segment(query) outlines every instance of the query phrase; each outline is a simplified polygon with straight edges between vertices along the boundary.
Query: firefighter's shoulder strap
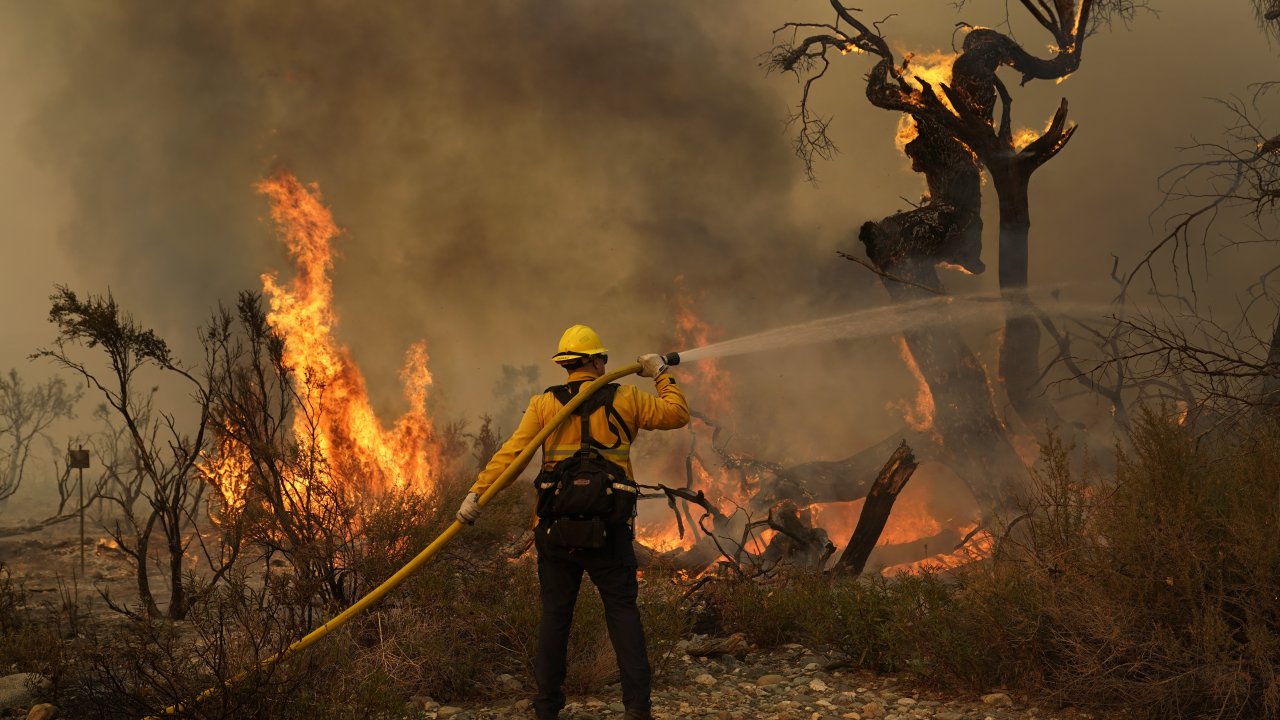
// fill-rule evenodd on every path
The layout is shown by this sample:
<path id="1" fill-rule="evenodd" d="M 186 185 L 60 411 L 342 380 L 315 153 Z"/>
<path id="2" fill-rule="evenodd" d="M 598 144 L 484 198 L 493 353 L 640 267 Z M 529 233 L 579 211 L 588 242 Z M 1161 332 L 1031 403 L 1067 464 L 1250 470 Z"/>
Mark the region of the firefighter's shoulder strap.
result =
<path id="1" fill-rule="evenodd" d="M 607 449 L 616 449 L 622 444 L 624 437 L 628 444 L 633 440 L 632 434 L 626 423 L 613 405 L 613 400 L 619 388 L 618 384 L 610 383 L 597 390 L 574 411 L 580 420 L 582 449 L 593 447 Z M 605 407 L 607 423 L 617 439 L 611 446 L 607 446 L 592 437 L 589 427 L 589 417 L 601 407 Z M 545 391 L 552 393 L 562 405 L 566 405 L 577 393 L 586 381 L 579 381 L 550 387 Z"/>

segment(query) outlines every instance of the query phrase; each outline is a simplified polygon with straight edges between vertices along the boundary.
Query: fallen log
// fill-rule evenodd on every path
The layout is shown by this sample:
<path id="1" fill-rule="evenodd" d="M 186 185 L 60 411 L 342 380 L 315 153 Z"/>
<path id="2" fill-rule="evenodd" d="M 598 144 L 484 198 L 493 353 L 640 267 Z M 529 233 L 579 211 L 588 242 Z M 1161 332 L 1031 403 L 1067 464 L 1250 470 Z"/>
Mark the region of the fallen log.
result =
<path id="1" fill-rule="evenodd" d="M 902 442 L 917 449 L 920 463 L 934 458 L 936 446 L 927 434 L 905 427 L 874 444 L 842 460 L 808 462 L 780 469 L 772 481 L 763 485 L 751 501 L 752 513 L 761 513 L 783 501 L 790 500 L 800 505 L 855 501 L 865 497 L 885 456 L 891 454 Z"/>
<path id="2" fill-rule="evenodd" d="M 965 540 L 957 530 L 947 528 L 934 535 L 908 542 L 880 545 L 875 547 L 869 557 L 866 564 L 874 569 L 914 563 L 954 551 L 963 544 Z"/>
<path id="3" fill-rule="evenodd" d="M 876 478 L 867 494 L 858 522 L 846 547 L 833 571 L 855 575 L 860 575 L 885 526 L 895 500 L 918 466 L 910 447 L 904 441 L 897 448 Z"/>

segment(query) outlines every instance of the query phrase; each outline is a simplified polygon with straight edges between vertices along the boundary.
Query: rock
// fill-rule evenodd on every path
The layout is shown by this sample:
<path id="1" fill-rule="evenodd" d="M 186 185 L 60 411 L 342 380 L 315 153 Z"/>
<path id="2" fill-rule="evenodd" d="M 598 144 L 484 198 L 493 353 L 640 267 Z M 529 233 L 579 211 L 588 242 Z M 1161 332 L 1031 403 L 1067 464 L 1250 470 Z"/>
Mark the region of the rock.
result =
<path id="1" fill-rule="evenodd" d="M 1007 707 L 1013 704 L 1011 699 L 1006 693 L 1000 692 L 996 692 L 981 696 L 981 699 L 984 704 L 999 707 Z"/>
<path id="2" fill-rule="evenodd" d="M 35 673 L 17 673 L 0 678 L 0 710 L 9 710 L 32 706 L 35 701 L 35 694 L 51 690 L 52 684 L 47 678 Z"/>
<path id="3" fill-rule="evenodd" d="M 519 711 L 526 711 L 532 707 L 532 701 L 527 698 L 518 700 L 514 705 L 514 708 Z"/>
<path id="4" fill-rule="evenodd" d="M 776 685 L 785 681 L 786 679 L 783 675 L 775 674 L 766 674 L 759 677 L 756 681 L 757 686 L 763 687 Z"/>
<path id="5" fill-rule="evenodd" d="M 464 709 L 456 706 L 443 706 L 437 710 L 436 718 L 449 718 L 457 716 L 464 712 Z"/>
<path id="6" fill-rule="evenodd" d="M 808 683 L 808 687 L 815 692 L 824 692 L 829 689 L 827 684 L 822 679 L 814 679 Z"/>
<path id="7" fill-rule="evenodd" d="M 907 707 L 917 704 L 915 699 L 907 697 L 902 697 L 897 700 L 897 704 L 900 706 Z"/>
<path id="8" fill-rule="evenodd" d="M 523 690 L 523 684 L 520 680 L 509 674 L 504 673 L 497 676 L 496 680 L 498 685 L 503 689 L 510 692 L 518 692 Z"/>
<path id="9" fill-rule="evenodd" d="M 880 703 L 874 702 L 864 703 L 862 707 L 862 715 L 867 718 L 878 718 L 884 714 L 884 708 Z"/>
<path id="10" fill-rule="evenodd" d="M 57 716 L 57 707 L 48 703 L 42 703 L 32 707 L 27 716 L 27 720 L 51 720 Z"/>
<path id="11" fill-rule="evenodd" d="M 716 684 L 716 679 L 711 675 L 706 673 L 702 673 L 695 678 L 695 682 L 701 685 L 709 687 Z"/>
<path id="12" fill-rule="evenodd" d="M 951 711 L 945 711 L 934 714 L 934 720 L 964 720 L 965 715 L 963 713 Z"/>

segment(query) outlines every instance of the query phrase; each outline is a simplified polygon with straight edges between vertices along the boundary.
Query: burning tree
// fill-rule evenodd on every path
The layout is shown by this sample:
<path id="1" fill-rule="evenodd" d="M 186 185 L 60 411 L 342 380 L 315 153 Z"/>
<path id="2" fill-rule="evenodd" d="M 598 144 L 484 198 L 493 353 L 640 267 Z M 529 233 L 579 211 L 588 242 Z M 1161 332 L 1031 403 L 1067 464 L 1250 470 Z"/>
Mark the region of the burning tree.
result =
<path id="1" fill-rule="evenodd" d="M 442 458 L 426 408 L 426 394 L 431 380 L 422 343 L 410 348 L 402 374 L 409 409 L 390 429 L 383 428 L 371 407 L 363 377 L 347 350 L 332 337 L 338 318 L 332 307 L 332 241 L 339 231 L 315 188 L 307 188 L 290 174 L 282 173 L 262 182 L 258 189 L 272 200 L 272 216 L 296 264 L 297 276 L 283 284 L 273 273 L 261 276 L 270 311 L 263 308 L 260 296 L 243 292 L 234 313 L 224 309 L 216 313 L 204 340 L 220 364 L 212 394 L 211 428 L 218 442 L 201 466 L 202 475 L 219 490 L 217 522 L 225 528 L 234 529 L 270 556 L 279 553 L 289 562 L 299 583 L 341 603 L 350 603 L 358 589 L 358 561 L 363 549 L 362 518 L 385 502 L 415 502 L 428 512 Z"/>
<path id="2" fill-rule="evenodd" d="M 1027 294 L 1030 229 L 1029 183 L 1034 172 L 1064 149 L 1074 134 L 1064 98 L 1042 133 L 1013 129 L 1013 97 L 997 70 L 1011 67 L 1022 81 L 1064 79 L 1080 66 L 1085 41 L 1106 19 L 1133 15 L 1134 2 L 1081 0 L 1020 0 L 1020 5 L 1054 40 L 1052 57 L 1037 57 L 1004 32 L 968 25 L 960 52 L 933 65 L 918 64 L 909 52 L 898 59 L 877 24 L 867 25 L 855 11 L 833 0 L 834 23 L 787 23 L 776 32 L 794 35 L 774 48 L 767 66 L 804 77 L 802 96 L 794 120 L 798 127 L 796 150 L 811 174 L 815 158 L 832 158 L 836 148 L 827 135 L 827 121 L 813 112 L 810 101 L 814 84 L 826 74 L 834 54 L 872 55 L 878 60 L 866 77 L 866 97 L 876 107 L 904 114 L 899 140 L 915 171 L 924 175 L 928 192 L 919 206 L 864 225 L 858 235 L 893 302 L 903 303 L 944 293 L 937 267 L 981 273 L 981 174 L 984 169 L 992 179 L 999 205 L 999 280 L 1006 313 L 999 354 L 998 385 L 1025 427 L 1042 436 L 1046 428 L 1061 427 L 1061 419 L 1041 387 L 1040 326 Z M 1025 474 L 978 358 L 956 330 L 941 328 L 904 332 L 906 357 L 932 404 L 932 423 L 922 432 L 903 432 L 872 448 L 877 460 L 856 456 L 839 464 L 841 470 L 859 468 L 864 476 L 903 438 L 925 459 L 931 455 L 951 467 L 967 484 L 990 521 L 1003 514 L 1023 488 Z M 819 485 L 808 490 L 835 499 L 854 499 L 858 490 Z M 810 467 L 807 474 L 849 477 L 844 471 L 824 473 L 825 467 Z M 793 486 L 813 485 L 798 477 Z"/>

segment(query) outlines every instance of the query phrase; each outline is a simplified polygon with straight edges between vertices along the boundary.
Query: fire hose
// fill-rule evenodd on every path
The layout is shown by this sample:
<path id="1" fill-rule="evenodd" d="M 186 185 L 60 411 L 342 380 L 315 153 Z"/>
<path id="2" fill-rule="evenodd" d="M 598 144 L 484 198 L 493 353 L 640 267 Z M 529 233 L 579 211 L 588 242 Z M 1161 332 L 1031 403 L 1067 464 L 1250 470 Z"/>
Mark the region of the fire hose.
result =
<path id="1" fill-rule="evenodd" d="M 420 568 L 463 529 L 464 525 L 456 520 L 423 550 L 384 582 L 342 612 L 279 652 L 258 662 L 254 667 L 240 673 L 218 686 L 205 689 L 191 703 L 199 703 L 244 680 L 254 672 L 260 671 L 310 646 L 380 600 Z M 600 388 L 613 381 L 641 371 L 641 364 L 635 363 L 608 373 L 581 387 L 578 392 L 524 448 L 477 501 L 482 508 L 525 469 L 532 457 L 554 430 L 558 427 L 589 397 Z M 160 715 L 171 716 L 182 712 L 188 707 L 180 703 L 165 708 Z M 677 352 L 664 355 L 665 363 L 676 366 L 681 361 Z M 159 720 L 159 716 L 148 716 L 143 720 Z"/>

